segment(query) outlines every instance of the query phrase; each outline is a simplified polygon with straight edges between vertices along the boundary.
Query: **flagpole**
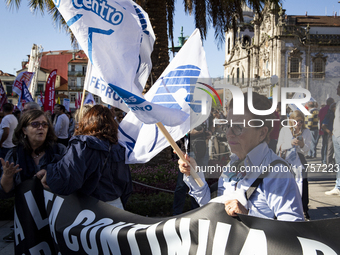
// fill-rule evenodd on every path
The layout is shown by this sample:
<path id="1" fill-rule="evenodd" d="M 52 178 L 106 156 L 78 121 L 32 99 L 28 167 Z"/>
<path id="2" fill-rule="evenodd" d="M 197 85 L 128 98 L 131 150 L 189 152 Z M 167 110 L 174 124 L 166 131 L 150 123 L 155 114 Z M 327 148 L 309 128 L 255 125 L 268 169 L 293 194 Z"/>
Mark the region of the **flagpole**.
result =
<path id="1" fill-rule="evenodd" d="M 84 85 L 83 91 L 81 103 L 80 110 L 80 120 L 83 116 L 82 115 L 82 110 L 84 102 L 85 94 L 85 87 Z"/>
<path id="2" fill-rule="evenodd" d="M 172 147 L 181 160 L 187 163 L 190 167 L 190 173 L 191 175 L 199 186 L 200 187 L 204 186 L 204 184 L 200 177 L 199 177 L 197 173 L 193 167 L 185 158 L 183 153 L 176 143 L 167 130 L 161 122 L 159 122 L 155 124 L 157 125 L 157 126 L 161 131 Z"/>

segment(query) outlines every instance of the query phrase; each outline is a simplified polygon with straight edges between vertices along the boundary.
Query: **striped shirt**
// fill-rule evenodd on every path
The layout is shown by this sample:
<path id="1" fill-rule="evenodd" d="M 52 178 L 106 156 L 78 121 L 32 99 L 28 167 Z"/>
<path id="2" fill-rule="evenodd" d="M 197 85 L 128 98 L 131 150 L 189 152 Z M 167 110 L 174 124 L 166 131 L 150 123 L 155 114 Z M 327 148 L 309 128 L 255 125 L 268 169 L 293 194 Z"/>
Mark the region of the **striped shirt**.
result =
<path id="1" fill-rule="evenodd" d="M 314 108 L 310 111 L 311 115 L 307 115 L 305 118 L 305 124 L 308 129 L 313 130 L 317 130 L 318 128 L 318 123 L 319 121 L 318 116 L 319 112 L 318 109 Z"/>

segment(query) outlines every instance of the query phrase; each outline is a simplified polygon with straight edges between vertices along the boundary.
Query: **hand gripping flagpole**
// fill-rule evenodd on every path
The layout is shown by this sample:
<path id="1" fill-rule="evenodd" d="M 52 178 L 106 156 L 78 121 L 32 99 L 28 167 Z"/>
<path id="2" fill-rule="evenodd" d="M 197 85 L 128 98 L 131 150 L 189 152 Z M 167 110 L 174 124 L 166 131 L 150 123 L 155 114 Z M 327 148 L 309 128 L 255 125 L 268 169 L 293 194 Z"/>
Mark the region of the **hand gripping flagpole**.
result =
<path id="1" fill-rule="evenodd" d="M 200 177 L 198 175 L 193 167 L 185 158 L 183 153 L 176 143 L 167 130 L 161 122 L 156 123 L 157 126 L 161 131 L 172 147 L 181 160 L 187 163 L 190 167 L 190 174 L 194 179 L 199 186 L 200 187 L 204 186 L 204 184 Z"/>

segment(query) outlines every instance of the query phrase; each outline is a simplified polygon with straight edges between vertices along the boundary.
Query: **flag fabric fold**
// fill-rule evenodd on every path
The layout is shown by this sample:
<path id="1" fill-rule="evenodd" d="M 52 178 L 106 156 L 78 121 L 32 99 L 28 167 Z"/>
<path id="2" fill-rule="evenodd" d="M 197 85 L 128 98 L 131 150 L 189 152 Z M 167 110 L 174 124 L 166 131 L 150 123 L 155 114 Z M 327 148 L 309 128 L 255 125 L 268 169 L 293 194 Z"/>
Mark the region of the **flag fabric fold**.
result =
<path id="1" fill-rule="evenodd" d="M 1 80 L 0 81 L 0 109 L 2 109 L 3 104 L 7 103 L 8 102 L 7 100 L 7 96 Z"/>
<path id="2" fill-rule="evenodd" d="M 19 97 L 21 96 L 22 88 L 23 81 L 24 81 L 28 89 L 30 86 L 30 84 L 33 78 L 34 74 L 33 72 L 29 72 L 25 71 L 18 74 L 12 86 L 13 86 L 13 90 Z"/>
<path id="3" fill-rule="evenodd" d="M 44 104 L 44 111 L 48 111 L 48 109 L 52 113 L 54 112 L 55 98 L 55 85 L 57 73 L 57 70 L 55 69 L 50 73 L 46 83 L 45 93 Z"/>
<path id="4" fill-rule="evenodd" d="M 29 102 L 33 102 L 34 101 L 24 81 L 22 81 L 22 90 L 20 98 L 20 100 L 18 100 L 18 105 L 17 105 L 19 110 L 23 110 L 23 108 L 25 104 L 25 103 Z"/>
<path id="5" fill-rule="evenodd" d="M 145 22 L 147 18 L 141 7 L 131 0 L 112 0 L 106 1 L 94 8 L 88 8 L 88 4 L 84 2 L 65 0 L 58 1 L 57 7 L 88 57 L 98 75 L 98 78 L 102 78 L 121 98 L 128 106 L 133 113 L 142 121 L 147 124 L 161 122 L 165 125 L 174 126 L 182 123 L 188 118 L 188 114 L 180 109 L 174 108 L 169 108 L 146 101 L 143 97 L 141 92 L 143 83 L 147 78 L 150 66 L 150 64 L 140 65 L 143 54 L 150 55 L 149 51 L 145 52 L 140 50 L 145 41 L 145 48 L 149 47 L 151 50 L 152 40 L 144 40 L 144 38 L 150 36 L 150 31 L 148 31 Z M 166 116 L 173 116 L 170 119 Z M 135 75 L 140 71 L 140 75 Z"/>
<path id="6" fill-rule="evenodd" d="M 96 103 L 92 94 L 90 93 L 89 92 L 84 101 L 84 104 L 89 104 L 96 105 Z"/>
<path id="7" fill-rule="evenodd" d="M 148 101 L 160 106 L 181 109 L 191 117 L 176 127 L 165 126 L 168 131 L 174 140 L 177 141 L 193 128 L 199 125 L 209 117 L 211 106 L 211 98 L 207 93 L 200 89 L 203 85 L 211 83 L 206 62 L 204 49 L 203 49 L 199 31 L 197 28 L 156 82 L 145 96 Z M 119 141 L 126 149 L 126 163 L 142 163 L 147 162 L 170 144 L 166 139 L 155 124 L 146 124 L 141 121 L 130 111 L 120 124 L 119 129 Z M 165 117 L 172 118 L 171 113 L 164 112 Z"/>

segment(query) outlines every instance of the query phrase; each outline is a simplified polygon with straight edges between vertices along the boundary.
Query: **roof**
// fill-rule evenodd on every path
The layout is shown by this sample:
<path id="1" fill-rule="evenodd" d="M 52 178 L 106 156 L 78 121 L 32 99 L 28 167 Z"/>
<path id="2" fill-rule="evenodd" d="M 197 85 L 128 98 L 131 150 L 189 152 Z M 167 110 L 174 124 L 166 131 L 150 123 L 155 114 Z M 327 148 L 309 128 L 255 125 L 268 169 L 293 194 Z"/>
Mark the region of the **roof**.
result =
<path id="1" fill-rule="evenodd" d="M 314 26 L 315 27 L 340 27 L 340 17 L 336 16 L 320 16 L 292 15 L 287 16 L 290 18 L 296 18 L 296 25 L 301 26 L 306 26 L 309 24 L 310 27 Z"/>
<path id="2" fill-rule="evenodd" d="M 55 88 L 55 91 L 67 91 L 68 89 L 68 83 L 66 83 L 62 85 L 57 88 Z"/>
<path id="3" fill-rule="evenodd" d="M 14 76 L 12 77 L 16 76 L 8 73 L 4 73 L 1 69 L 0 72 L 0 76 Z"/>
<path id="4" fill-rule="evenodd" d="M 87 60 L 86 54 L 81 50 L 76 51 L 72 50 L 61 50 L 57 51 L 47 51 L 42 53 L 43 57 L 42 55 L 41 63 L 40 67 L 45 69 L 52 70 L 57 69 L 57 73 L 60 77 L 60 84 L 63 85 L 67 83 L 68 75 L 68 64 L 75 56 L 75 59 L 82 59 L 86 58 Z"/>

